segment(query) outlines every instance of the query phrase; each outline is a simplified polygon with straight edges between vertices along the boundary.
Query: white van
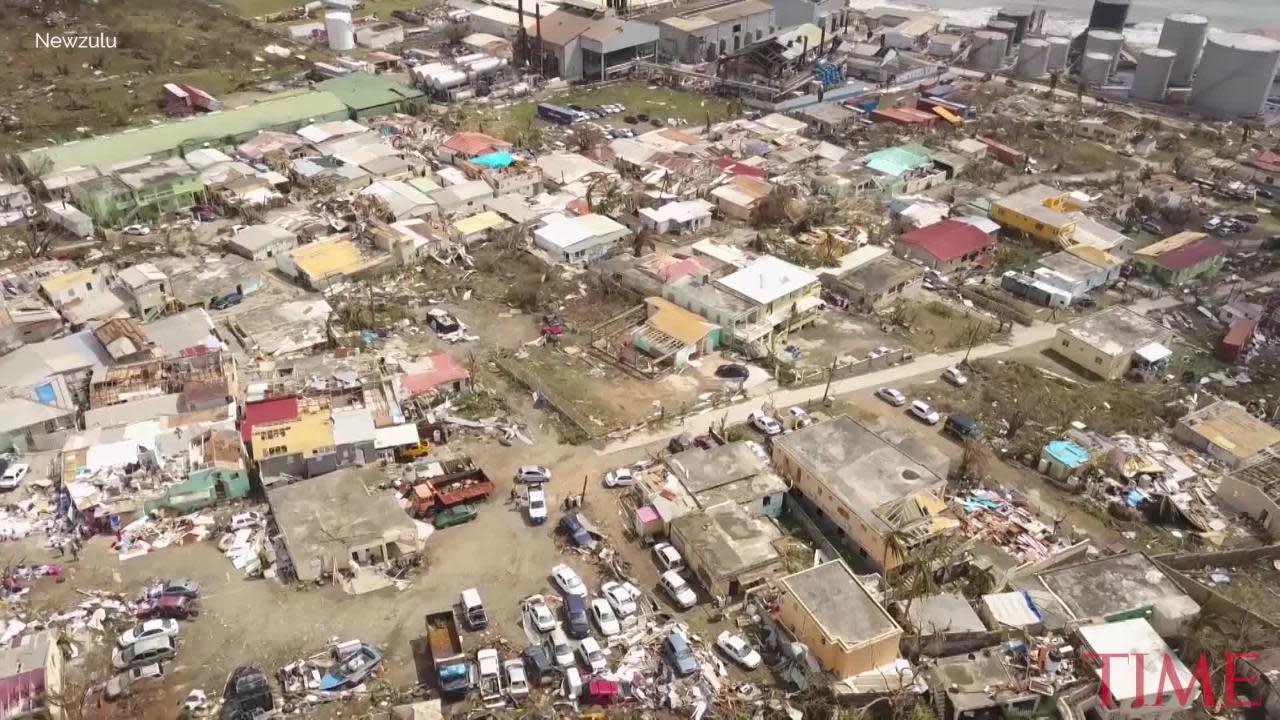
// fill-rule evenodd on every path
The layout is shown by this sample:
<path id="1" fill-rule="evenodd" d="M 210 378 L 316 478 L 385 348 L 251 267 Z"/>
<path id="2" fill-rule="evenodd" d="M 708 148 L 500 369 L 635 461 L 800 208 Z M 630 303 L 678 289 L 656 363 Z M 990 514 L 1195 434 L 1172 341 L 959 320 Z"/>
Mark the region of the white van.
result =
<path id="1" fill-rule="evenodd" d="M 477 588 L 470 588 L 462 591 L 460 601 L 463 617 L 469 630 L 479 630 L 487 627 L 487 615 Z"/>

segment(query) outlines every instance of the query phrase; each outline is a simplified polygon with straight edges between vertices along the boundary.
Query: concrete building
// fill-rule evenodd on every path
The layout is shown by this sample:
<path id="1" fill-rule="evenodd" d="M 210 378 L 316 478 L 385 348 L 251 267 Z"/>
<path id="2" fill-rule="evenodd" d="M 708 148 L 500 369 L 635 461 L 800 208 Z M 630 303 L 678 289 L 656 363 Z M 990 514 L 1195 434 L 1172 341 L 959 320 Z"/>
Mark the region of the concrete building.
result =
<path id="1" fill-rule="evenodd" d="M 1051 349 L 1079 367 L 1105 380 L 1122 379 L 1130 370 L 1149 371 L 1167 367 L 1172 357 L 1171 345 L 1174 335 L 1173 331 L 1124 307 L 1115 306 L 1060 326 Z"/>
<path id="2" fill-rule="evenodd" d="M 768 581 L 780 574 L 784 567 L 783 557 L 774 545 L 783 535 L 773 522 L 734 503 L 727 503 L 708 510 L 689 514 L 672 520 L 670 524 L 670 541 L 682 555 L 688 568 L 712 597 L 728 599 L 740 596 L 742 592 Z"/>
<path id="3" fill-rule="evenodd" d="M 1246 466 L 1263 458 L 1267 451 L 1280 445 L 1280 430 L 1253 415 L 1241 405 L 1227 400 L 1221 400 L 1183 416 L 1174 428 L 1174 437 L 1184 444 L 1206 453 L 1231 467 L 1236 468 Z"/>
<path id="4" fill-rule="evenodd" d="M 677 453 L 669 457 L 666 462 L 667 468 L 703 510 L 729 503 L 741 506 L 751 514 L 776 518 L 780 515 L 787 490 L 786 484 L 773 471 L 766 461 L 743 442 L 732 442 L 706 450 L 699 448 Z"/>
<path id="5" fill-rule="evenodd" d="M 1029 587 L 1039 590 L 1048 590 L 1050 594 L 1038 596 L 1038 602 L 1053 603 L 1043 608 L 1045 613 L 1062 617 L 1069 623 L 1105 622 L 1123 618 L 1146 618 L 1162 637 L 1181 637 L 1187 626 L 1199 613 L 1199 605 L 1190 597 L 1150 558 L 1140 553 L 1126 553 L 1049 570 L 1040 573 L 1028 583 Z"/>
<path id="6" fill-rule="evenodd" d="M 47 278 L 40 283 L 40 289 L 45 298 L 56 308 L 60 308 L 77 303 L 107 290 L 113 275 L 110 266 L 105 265 L 78 269 Z"/>
<path id="7" fill-rule="evenodd" d="M 1190 710 L 1199 698 L 1200 691 L 1189 669 L 1146 620 L 1134 618 L 1083 626 L 1076 631 L 1081 642 L 1078 650 L 1098 657 L 1109 656 L 1106 673 L 1097 661 L 1089 664 L 1099 681 L 1105 683 L 1111 700 L 1104 704 L 1095 692 L 1087 706 L 1103 720 L 1172 720 L 1178 713 Z M 1183 697 L 1169 687 L 1190 689 Z"/>
<path id="8" fill-rule="evenodd" d="M 340 236 L 300 246 L 286 253 L 276 256 L 276 265 L 281 272 L 294 279 L 302 286 L 314 290 L 322 290 L 349 277 L 377 266 L 387 261 L 390 257 L 368 255 L 349 239 Z"/>
<path id="9" fill-rule="evenodd" d="M 636 59 L 655 58 L 659 37 L 659 29 L 654 24 L 609 16 L 600 18 L 593 18 L 574 11 L 560 9 L 541 19 L 541 45 L 543 49 L 542 67 L 547 75 L 557 75 L 566 81 L 593 80 L 604 80 L 629 68 Z"/>
<path id="10" fill-rule="evenodd" d="M 958 522 L 942 514 L 947 507 L 943 499 L 946 480 L 896 446 L 846 415 L 776 437 L 772 448 L 774 465 L 796 492 L 815 507 L 823 519 L 829 520 L 869 563 L 890 571 L 906 559 L 886 550 L 885 537 L 898 530 L 910 535 L 909 547 L 917 547 L 957 528 Z"/>
<path id="11" fill-rule="evenodd" d="M 32 200 L 26 186 L 0 181 L 0 213 L 26 210 L 32 205 Z"/>
<path id="12" fill-rule="evenodd" d="M 1004 653 L 998 648 L 985 648 L 979 651 L 937 658 L 925 672 L 931 687 L 947 689 L 941 699 L 947 712 L 938 716 L 947 720 L 960 720 L 971 717 L 986 716 L 1004 717 L 1034 710 L 1043 697 L 1025 686 L 1021 674 L 1011 667 Z"/>
<path id="13" fill-rule="evenodd" d="M 434 202 L 441 217 L 445 219 L 468 217 L 482 210 L 485 202 L 495 197 L 492 187 L 483 180 L 478 179 L 446 187 L 429 193 L 430 200 Z"/>
<path id="14" fill-rule="evenodd" d="M 169 277 L 152 263 L 141 263 L 122 270 L 116 275 L 127 296 L 132 314 L 145 322 L 160 316 L 168 306 L 170 299 L 167 287 Z"/>
<path id="15" fill-rule="evenodd" d="M 562 263 L 589 262 L 605 255 L 619 242 L 631 236 L 630 230 L 607 216 L 589 214 L 570 218 L 562 217 L 548 218 L 549 222 L 534 231 L 534 244 L 548 254 L 552 261 Z"/>
<path id="16" fill-rule="evenodd" d="M 5 644 L 0 650 L 0 705 L 11 720 L 62 720 L 67 714 L 65 708 L 56 701 L 66 693 L 65 664 L 62 645 L 59 641 L 59 629 L 23 633 Z"/>
<path id="17" fill-rule="evenodd" d="M 1039 267 L 1032 273 L 1036 279 L 1073 296 L 1080 296 L 1107 285 L 1119 279 L 1123 261 L 1107 252 L 1088 246 L 1075 246 L 1040 258 Z"/>
<path id="18" fill-rule="evenodd" d="M 1221 478 L 1215 498 L 1218 502 L 1236 512 L 1245 514 L 1263 527 L 1272 540 L 1280 540 L 1280 460 L 1272 457 L 1248 466 L 1237 469 Z"/>
<path id="19" fill-rule="evenodd" d="M 705 5 L 681 8 L 679 13 L 658 21 L 660 41 L 659 48 L 663 57 L 686 63 L 710 62 L 726 52 L 737 51 L 747 44 L 759 41 L 778 30 L 774 6 L 761 0 L 739 0 L 728 4 L 717 3 L 709 7 Z"/>
<path id="20" fill-rule="evenodd" d="M 297 235 L 277 225 L 271 224 L 250 225 L 227 240 L 227 246 L 230 251 L 253 261 L 264 261 L 293 250 L 297 245 Z"/>
<path id="21" fill-rule="evenodd" d="M 847 16 L 852 12 L 842 0 L 776 0 L 772 3 L 775 9 L 777 27 L 781 30 L 807 24 L 811 24 L 827 31 L 827 36 L 830 40 L 837 35 L 840 28 L 845 24 Z"/>
<path id="22" fill-rule="evenodd" d="M 739 345 L 769 347 L 792 332 L 813 322 L 821 305 L 820 293 L 821 285 L 817 277 L 805 269 L 773 256 L 763 256 L 737 271 L 714 280 L 715 287 L 747 303 L 748 311 L 725 327 L 732 342 Z"/>
<path id="23" fill-rule="evenodd" d="M 283 486 L 268 488 L 267 495 L 276 524 L 279 528 L 296 576 L 301 582 L 314 582 L 348 569 L 353 564 L 368 567 L 411 555 L 421 550 L 416 528 L 393 491 L 378 489 L 386 480 L 378 470 L 350 470 Z"/>
<path id="24" fill-rule="evenodd" d="M 668 202 L 658 208 L 642 208 L 639 212 L 642 225 L 649 230 L 661 234 L 672 234 L 683 235 L 696 233 L 710 226 L 714 205 L 703 199 Z"/>
<path id="25" fill-rule="evenodd" d="M 842 272 L 824 272 L 821 276 L 822 285 L 828 292 L 847 301 L 850 307 L 865 312 L 874 312 L 885 308 L 905 297 L 909 297 L 922 290 L 924 273 L 920 266 L 886 253 L 867 262 Z"/>
<path id="26" fill-rule="evenodd" d="M 207 307 L 213 300 L 234 293 L 247 296 L 258 290 L 262 282 L 262 269 L 258 264 L 236 255 L 227 254 L 220 256 L 210 256 L 195 258 L 166 257 L 155 260 L 155 265 L 169 278 L 168 291 L 177 308 Z"/>
<path id="27" fill-rule="evenodd" d="M 958 593 L 942 593 L 915 599 L 911 602 L 901 601 L 895 604 L 895 614 L 913 634 L 918 633 L 922 647 L 928 648 L 929 654 L 958 652 L 973 647 L 974 640 L 985 640 L 987 636 L 987 627 L 965 597 Z"/>
<path id="28" fill-rule="evenodd" d="M 1056 247 L 1066 247 L 1072 244 L 1072 238 L 1078 218 L 1071 213 L 1083 209 L 1070 194 L 1044 185 L 1037 184 L 1005 196 L 991 204 L 990 217 L 1007 229 L 1021 233 Z"/>
<path id="29" fill-rule="evenodd" d="M 338 467 L 332 415 L 327 399 L 309 398 L 298 402 L 298 417 L 283 422 L 255 424 L 252 429 L 250 451 L 265 486 L 286 475 L 295 478 L 308 478 L 331 472 Z"/>
<path id="30" fill-rule="evenodd" d="M 1134 251 L 1131 259 L 1136 267 L 1165 285 L 1179 286 L 1215 272 L 1221 268 L 1225 259 L 1227 247 L 1223 240 L 1200 232 L 1188 231 L 1179 233 Z"/>
<path id="31" fill-rule="evenodd" d="M 843 560 L 836 560 L 781 578 L 778 582 L 780 590 L 778 617 L 780 623 L 815 655 L 823 669 L 841 680 L 888 665 L 899 658 L 900 627 L 858 580 Z"/>

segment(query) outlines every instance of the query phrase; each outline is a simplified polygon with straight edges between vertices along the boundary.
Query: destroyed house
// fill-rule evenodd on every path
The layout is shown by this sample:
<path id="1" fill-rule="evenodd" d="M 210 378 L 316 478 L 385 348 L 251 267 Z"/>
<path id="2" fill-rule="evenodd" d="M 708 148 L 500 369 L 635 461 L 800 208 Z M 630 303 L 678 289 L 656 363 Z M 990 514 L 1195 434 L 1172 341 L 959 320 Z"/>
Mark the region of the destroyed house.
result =
<path id="1" fill-rule="evenodd" d="M 264 485 L 271 485 L 286 476 L 295 479 L 312 477 L 331 472 L 339 466 L 331 412 L 327 398 L 312 398 L 299 399 L 297 418 L 269 423 L 255 423 L 252 427 L 250 448 Z"/>
<path id="2" fill-rule="evenodd" d="M 1175 438 L 1187 445 L 1207 454 L 1233 468 L 1243 467 L 1268 456 L 1268 451 L 1280 444 L 1280 430 L 1265 421 L 1254 416 L 1245 407 L 1230 401 L 1222 400 L 1190 413 L 1177 422 L 1173 433 Z"/>
<path id="3" fill-rule="evenodd" d="M 0 649 L 0 708 L 6 719 L 21 720 L 63 717 L 62 709 L 57 705 L 65 687 L 63 649 L 59 641 L 58 630 L 40 630 L 22 634 L 5 643 Z"/>
<path id="4" fill-rule="evenodd" d="M 1280 540 L 1280 458 L 1272 457 L 1224 475 L 1221 479 L 1216 495 L 1218 502 L 1237 512 L 1244 513 L 1260 525 L 1273 540 Z"/>
<path id="5" fill-rule="evenodd" d="M 190 440 L 186 460 L 186 478 L 166 488 L 162 495 L 147 502 L 145 506 L 148 512 L 165 507 L 180 512 L 189 512 L 227 500 L 247 497 L 251 490 L 250 477 L 242 443 L 237 433 L 232 429 L 198 431 Z"/>

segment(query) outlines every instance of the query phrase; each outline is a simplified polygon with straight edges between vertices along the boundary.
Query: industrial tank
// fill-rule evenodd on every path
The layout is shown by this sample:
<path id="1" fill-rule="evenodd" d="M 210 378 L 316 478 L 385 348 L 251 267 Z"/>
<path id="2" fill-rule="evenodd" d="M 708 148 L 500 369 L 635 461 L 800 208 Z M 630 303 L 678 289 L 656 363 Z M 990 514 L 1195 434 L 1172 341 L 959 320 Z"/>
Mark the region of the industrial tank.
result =
<path id="1" fill-rule="evenodd" d="M 1071 38 L 1053 36 L 1046 39 L 1048 43 L 1048 64 L 1047 68 L 1049 72 L 1062 71 L 1066 69 L 1071 46 Z"/>
<path id="2" fill-rule="evenodd" d="M 1163 102 L 1167 90 L 1170 76 L 1177 54 L 1170 50 L 1154 48 L 1145 50 L 1139 55 L 1130 96 L 1136 99 L 1152 102 Z"/>
<path id="3" fill-rule="evenodd" d="M 1090 16 L 1088 28 L 1093 29 L 1106 29 L 1118 32 L 1122 31 L 1126 23 L 1130 4 L 1129 0 L 1095 0 Z"/>
<path id="4" fill-rule="evenodd" d="M 1170 77 L 1170 84 L 1177 86 L 1186 86 L 1190 84 L 1203 49 L 1209 29 L 1209 21 L 1203 16 L 1192 14 L 1174 14 L 1165 18 L 1158 43 L 1159 48 L 1177 53 Z"/>
<path id="5" fill-rule="evenodd" d="M 328 39 L 328 45 L 331 50 L 340 51 L 349 51 L 355 48 L 355 39 L 351 14 L 344 11 L 326 11 L 325 16 L 325 28 Z"/>
<path id="6" fill-rule="evenodd" d="M 1260 36 L 1240 33 L 1210 32 L 1191 89 L 1191 103 L 1210 115 L 1225 117 L 1251 117 L 1261 114 L 1280 63 L 1280 42 Z"/>
<path id="7" fill-rule="evenodd" d="M 991 31 L 998 32 L 1006 36 L 1006 52 L 1011 54 L 1016 44 L 1015 36 L 1017 28 L 1016 24 L 1007 21 L 999 20 L 990 20 L 987 25 L 987 29 Z"/>
<path id="8" fill-rule="evenodd" d="M 1026 35 L 1031 22 L 1032 14 L 1032 10 L 1026 10 L 1005 8 L 998 11 L 996 20 L 1013 23 L 1015 26 L 1014 34 L 1012 40 L 1015 43 L 1020 43 L 1024 41 Z"/>
<path id="9" fill-rule="evenodd" d="M 1029 79 L 1040 78 L 1048 73 L 1049 50 L 1050 46 L 1046 40 L 1034 38 L 1027 38 L 1019 48 L 1015 72 L 1020 77 Z"/>
<path id="10" fill-rule="evenodd" d="M 1080 73 L 1081 80 L 1085 85 L 1097 87 L 1106 84 L 1110 76 L 1112 59 L 1107 53 L 1086 52 L 1081 60 Z"/>
<path id="11" fill-rule="evenodd" d="M 1121 33 L 1108 30 L 1096 29 L 1091 29 L 1087 32 L 1084 50 L 1086 54 L 1093 53 L 1107 54 L 1111 59 L 1109 73 L 1114 71 L 1118 63 L 1124 39 Z"/>
<path id="12" fill-rule="evenodd" d="M 981 30 L 974 33 L 974 38 L 970 56 L 970 64 L 974 69 L 986 72 L 994 72 L 1002 67 L 1008 46 L 1008 37 L 1003 33 L 990 30 Z"/>

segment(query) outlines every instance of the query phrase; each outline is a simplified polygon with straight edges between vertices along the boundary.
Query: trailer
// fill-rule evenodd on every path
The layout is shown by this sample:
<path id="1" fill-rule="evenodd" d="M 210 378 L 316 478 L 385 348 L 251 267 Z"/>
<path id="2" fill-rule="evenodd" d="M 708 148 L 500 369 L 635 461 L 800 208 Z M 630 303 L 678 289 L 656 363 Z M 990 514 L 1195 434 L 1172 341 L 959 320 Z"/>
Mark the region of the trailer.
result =
<path id="1" fill-rule="evenodd" d="M 416 517 L 426 517 L 439 510 L 463 504 L 486 500 L 494 490 L 494 485 L 485 472 L 466 457 L 455 460 L 426 462 L 419 465 L 417 474 L 408 494 Z"/>
<path id="2" fill-rule="evenodd" d="M 456 619 L 452 610 L 428 613 L 425 617 L 427 636 L 427 643 L 433 667 L 437 677 L 437 686 L 442 698 L 449 700 L 460 700 L 469 693 L 473 685 L 471 664 L 464 653 Z"/>

